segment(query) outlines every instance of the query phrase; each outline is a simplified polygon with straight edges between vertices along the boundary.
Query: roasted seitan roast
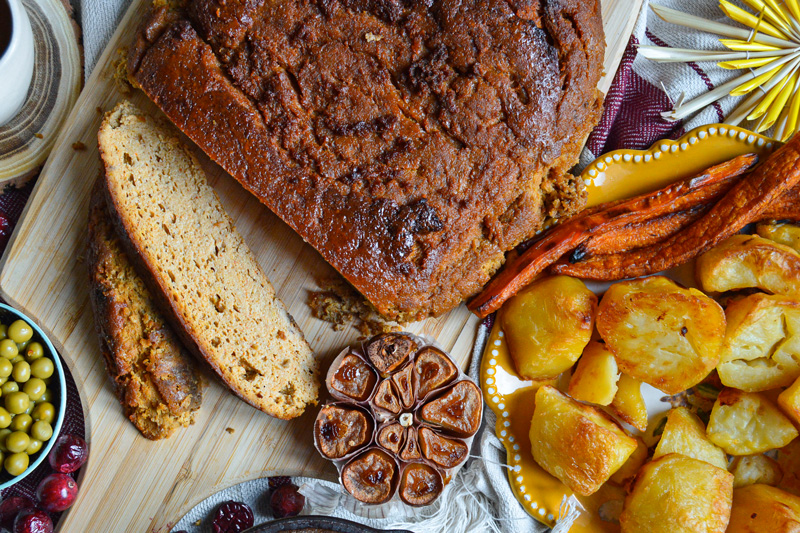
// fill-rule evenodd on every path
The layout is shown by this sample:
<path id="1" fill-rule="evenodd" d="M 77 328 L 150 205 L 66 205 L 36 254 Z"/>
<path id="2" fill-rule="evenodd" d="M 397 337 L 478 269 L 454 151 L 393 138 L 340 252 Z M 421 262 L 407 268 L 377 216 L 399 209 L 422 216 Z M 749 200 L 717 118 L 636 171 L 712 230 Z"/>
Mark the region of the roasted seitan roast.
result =
<path id="1" fill-rule="evenodd" d="M 194 0 L 177 9 L 154 9 L 140 28 L 129 58 L 130 75 L 179 128 L 306 240 L 387 317 L 407 321 L 442 314 L 479 290 L 504 261 L 504 253 L 539 230 L 546 218 L 571 214 L 583 206 L 585 193 L 568 170 L 576 161 L 584 139 L 600 117 L 602 95 L 595 89 L 603 68 L 604 40 L 598 0 Z"/>

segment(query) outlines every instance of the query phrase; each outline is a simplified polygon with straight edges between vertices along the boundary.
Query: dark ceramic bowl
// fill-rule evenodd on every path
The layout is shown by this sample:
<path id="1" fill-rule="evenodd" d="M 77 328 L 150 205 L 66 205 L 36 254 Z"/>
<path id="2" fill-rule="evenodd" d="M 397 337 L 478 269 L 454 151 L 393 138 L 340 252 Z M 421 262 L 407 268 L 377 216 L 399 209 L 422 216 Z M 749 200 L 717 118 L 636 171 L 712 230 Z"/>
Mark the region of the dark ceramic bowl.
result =
<path id="1" fill-rule="evenodd" d="M 324 516 L 298 516 L 271 521 L 254 527 L 245 531 L 244 533 L 275 533 L 317 528 L 327 532 L 344 533 L 413 533 L 406 530 L 379 530 L 347 520 L 339 518 Z"/>

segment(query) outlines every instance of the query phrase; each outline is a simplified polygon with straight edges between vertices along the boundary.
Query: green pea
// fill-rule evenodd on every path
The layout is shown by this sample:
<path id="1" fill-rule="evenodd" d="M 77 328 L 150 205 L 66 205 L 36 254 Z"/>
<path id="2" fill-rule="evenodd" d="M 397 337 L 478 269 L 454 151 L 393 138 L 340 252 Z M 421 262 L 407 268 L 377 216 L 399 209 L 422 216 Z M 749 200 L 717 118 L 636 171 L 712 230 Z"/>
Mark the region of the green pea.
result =
<path id="1" fill-rule="evenodd" d="M 25 351 L 25 355 L 28 361 L 31 362 L 43 356 L 44 354 L 44 349 L 42 344 L 38 342 L 31 342 L 27 347 Z"/>
<path id="2" fill-rule="evenodd" d="M 4 429 L 0 429 L 0 451 L 5 452 L 3 453 L 8 453 L 8 448 L 7 448 L 5 443 L 6 439 L 6 437 L 12 433 L 11 429 L 6 428 Z"/>
<path id="3" fill-rule="evenodd" d="M 4 339 L 0 341 L 0 357 L 4 357 L 8 359 L 11 359 L 17 356 L 19 352 L 17 345 L 10 339 Z"/>
<path id="4" fill-rule="evenodd" d="M 32 341 L 27 341 L 20 343 L 16 343 L 20 355 L 24 355 L 26 352 L 27 347 L 30 343 Z"/>
<path id="5" fill-rule="evenodd" d="M 13 365 L 10 360 L 6 358 L 0 357 L 0 377 L 4 378 L 8 378 L 11 374 L 13 369 Z"/>
<path id="6" fill-rule="evenodd" d="M 5 458 L 4 465 L 6 471 L 13 476 L 18 476 L 25 472 L 29 465 L 29 457 L 27 453 L 23 452 L 14 453 Z"/>
<path id="7" fill-rule="evenodd" d="M 30 436 L 26 433 L 22 431 L 14 431 L 6 437 L 6 446 L 10 452 L 15 453 L 24 452 L 30 443 Z"/>
<path id="8" fill-rule="evenodd" d="M 28 407 L 23 414 L 31 415 L 32 412 L 35 407 L 35 402 L 31 401 L 30 401 Z"/>
<path id="9" fill-rule="evenodd" d="M 32 411 L 31 415 L 34 420 L 40 421 L 45 421 L 52 424 L 55 418 L 55 408 L 53 404 L 49 402 L 45 401 L 46 402 L 37 403 Z"/>
<path id="10" fill-rule="evenodd" d="M 52 402 L 54 395 L 52 389 L 47 388 L 41 397 L 39 401 L 48 402 Z M 47 383 L 46 379 L 44 383 Z"/>
<path id="11" fill-rule="evenodd" d="M 43 445 L 43 442 L 34 438 L 30 440 L 30 443 L 28 447 L 25 451 L 25 454 L 32 455 L 40 451 Z"/>
<path id="12" fill-rule="evenodd" d="M 10 412 L 15 415 L 24 413 L 30 407 L 30 401 L 28 396 L 24 392 L 18 391 L 5 396 L 5 408 Z"/>
<path id="13" fill-rule="evenodd" d="M 25 360 L 23 355 L 18 355 L 9 360 L 12 364 L 12 365 Z"/>
<path id="14" fill-rule="evenodd" d="M 33 335 L 33 330 L 29 324 L 23 320 L 18 319 L 10 324 L 8 327 L 7 332 L 8 337 L 16 343 L 21 343 L 29 341 Z"/>
<path id="15" fill-rule="evenodd" d="M 23 360 L 13 365 L 12 377 L 18 384 L 27 382 L 31 376 L 31 368 L 29 363 Z"/>
<path id="16" fill-rule="evenodd" d="M 18 431 L 29 432 L 32 424 L 33 424 L 33 420 L 30 414 L 23 413 L 13 416 L 11 423 L 9 427 L 12 431 Z"/>
<path id="17" fill-rule="evenodd" d="M 4 408 L 0 406 L 0 428 L 6 428 L 10 426 L 13 420 L 11 414 Z"/>
<path id="18" fill-rule="evenodd" d="M 7 325 L 3 324 L 0 324 L 0 340 L 5 339 L 8 337 L 7 332 Z"/>
<path id="19" fill-rule="evenodd" d="M 19 387 L 17 383 L 13 381 L 7 381 L 0 386 L 0 391 L 2 392 L 2 396 L 6 396 L 14 392 L 19 391 Z"/>
<path id="20" fill-rule="evenodd" d="M 31 373 L 33 376 L 42 379 L 48 378 L 53 375 L 54 369 L 54 365 L 52 360 L 46 357 L 43 357 L 36 360 L 30 365 Z"/>
<path id="21" fill-rule="evenodd" d="M 36 378 L 30 378 L 23 386 L 23 390 L 29 397 L 33 401 L 39 401 L 45 392 L 47 387 L 43 380 Z"/>
<path id="22" fill-rule="evenodd" d="M 33 423 L 30 430 L 30 436 L 35 439 L 43 441 L 47 441 L 52 437 L 53 433 L 53 429 L 50 423 L 41 420 Z"/>

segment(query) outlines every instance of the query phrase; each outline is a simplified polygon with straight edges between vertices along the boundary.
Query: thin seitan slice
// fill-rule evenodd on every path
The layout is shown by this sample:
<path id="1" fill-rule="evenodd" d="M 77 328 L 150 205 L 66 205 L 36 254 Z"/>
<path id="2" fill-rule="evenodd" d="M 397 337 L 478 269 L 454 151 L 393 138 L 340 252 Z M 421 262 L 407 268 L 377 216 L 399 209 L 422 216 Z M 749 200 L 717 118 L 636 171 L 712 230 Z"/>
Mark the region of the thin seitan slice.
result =
<path id="1" fill-rule="evenodd" d="M 191 425 L 202 401 L 202 379 L 193 359 L 184 348 L 160 311 L 150 292 L 131 264 L 109 219 L 100 179 L 92 192 L 88 224 L 89 245 L 87 259 L 89 270 L 90 298 L 94 314 L 95 324 L 107 370 L 125 414 L 146 438 L 153 440 L 169 437 L 178 427 Z"/>
<path id="2" fill-rule="evenodd" d="M 110 214 L 137 264 L 170 308 L 188 346 L 207 361 L 227 385 L 240 397 L 255 407 L 275 417 L 287 419 L 299 416 L 309 404 L 316 401 L 318 392 L 317 361 L 297 324 L 277 297 L 272 286 L 243 239 L 235 229 L 195 158 L 173 133 L 129 103 L 123 102 L 107 114 L 98 134 L 99 150 L 105 169 L 105 189 Z"/>

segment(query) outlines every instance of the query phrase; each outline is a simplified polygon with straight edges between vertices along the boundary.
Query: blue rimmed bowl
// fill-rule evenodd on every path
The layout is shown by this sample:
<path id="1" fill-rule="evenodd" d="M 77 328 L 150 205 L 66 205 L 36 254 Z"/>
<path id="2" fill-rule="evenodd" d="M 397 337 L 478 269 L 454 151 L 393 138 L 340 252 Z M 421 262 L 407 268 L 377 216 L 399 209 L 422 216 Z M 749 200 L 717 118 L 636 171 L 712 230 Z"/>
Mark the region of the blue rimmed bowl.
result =
<path id="1" fill-rule="evenodd" d="M 44 356 L 53 360 L 54 370 L 51 380 L 47 387 L 55 393 L 51 402 L 56 408 L 56 414 L 53 426 L 53 434 L 49 440 L 45 442 L 41 450 L 32 456 L 29 466 L 22 474 L 12 477 L 4 471 L 0 474 L 0 491 L 19 482 L 31 473 L 45 460 L 57 439 L 61 431 L 65 416 L 66 404 L 66 383 L 64 370 L 59 355 L 49 339 L 37 324 L 30 318 L 21 312 L 7 305 L 0 303 L 0 323 L 8 325 L 19 318 L 30 325 L 33 331 L 32 341 L 40 342 L 44 349 Z"/>

